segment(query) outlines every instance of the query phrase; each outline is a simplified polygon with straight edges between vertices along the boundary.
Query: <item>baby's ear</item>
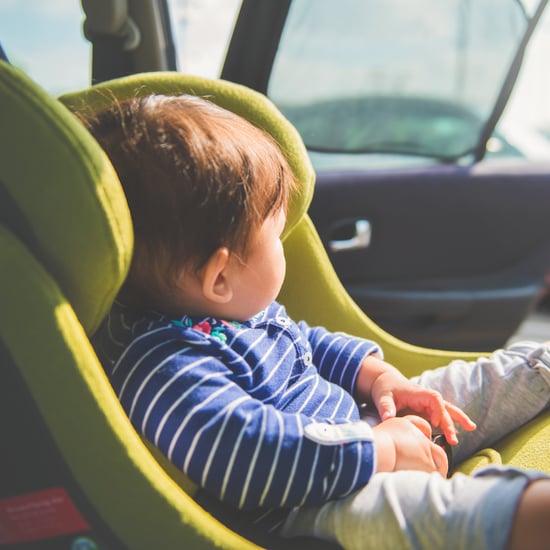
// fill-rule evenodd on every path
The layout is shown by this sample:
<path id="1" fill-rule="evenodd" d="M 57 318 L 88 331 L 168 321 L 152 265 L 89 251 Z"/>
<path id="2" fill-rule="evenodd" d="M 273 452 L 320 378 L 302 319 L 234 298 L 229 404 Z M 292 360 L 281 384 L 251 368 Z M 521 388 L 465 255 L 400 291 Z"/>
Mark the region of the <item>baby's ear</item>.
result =
<path id="1" fill-rule="evenodd" d="M 230 255 L 229 250 L 225 247 L 219 247 L 211 256 L 205 265 L 201 270 L 201 284 L 203 295 L 208 299 L 217 303 L 226 303 L 230 301 L 232 297 L 232 290 L 230 280 L 228 267 Z"/>

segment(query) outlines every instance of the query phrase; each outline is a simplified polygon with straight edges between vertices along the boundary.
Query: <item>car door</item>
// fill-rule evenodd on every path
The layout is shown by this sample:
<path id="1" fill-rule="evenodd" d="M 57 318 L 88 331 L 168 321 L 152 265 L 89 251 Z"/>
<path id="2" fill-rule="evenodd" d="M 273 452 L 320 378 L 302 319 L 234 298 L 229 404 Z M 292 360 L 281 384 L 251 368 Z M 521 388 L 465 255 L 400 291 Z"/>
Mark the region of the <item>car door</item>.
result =
<path id="1" fill-rule="evenodd" d="M 505 343 L 534 305 L 550 263 L 550 145 L 535 131 L 521 141 L 521 124 L 495 127 L 505 109 L 533 33 L 546 2 L 523 4 L 514 0 L 490 0 L 443 2 L 436 0 L 346 0 L 336 3 L 329 0 L 244 1 L 221 76 L 248 85 L 266 93 L 298 128 L 310 152 L 317 174 L 316 191 L 309 211 L 341 281 L 367 314 L 391 333 L 411 343 L 449 349 L 490 350 Z"/>

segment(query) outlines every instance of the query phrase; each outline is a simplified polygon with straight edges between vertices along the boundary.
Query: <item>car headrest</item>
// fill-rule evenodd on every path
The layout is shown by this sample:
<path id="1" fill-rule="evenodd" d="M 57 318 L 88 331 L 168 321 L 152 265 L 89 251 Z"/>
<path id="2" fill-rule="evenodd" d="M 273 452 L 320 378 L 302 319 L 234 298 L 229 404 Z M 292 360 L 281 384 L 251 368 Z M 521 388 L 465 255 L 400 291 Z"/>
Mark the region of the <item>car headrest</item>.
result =
<path id="1" fill-rule="evenodd" d="M 187 94 L 202 96 L 222 107 L 241 115 L 255 125 L 263 129 L 273 136 L 283 151 L 298 181 L 297 191 L 291 199 L 285 235 L 289 233 L 307 210 L 312 197 L 315 177 L 307 152 L 300 136 L 294 127 L 265 96 L 241 85 L 221 80 L 215 80 L 173 72 L 162 72 L 134 75 L 102 83 L 80 92 L 63 95 L 60 100 L 72 110 L 84 112 L 105 107 L 114 101 L 153 93 L 170 95 Z"/>
<path id="2" fill-rule="evenodd" d="M 97 143 L 70 111 L 15 67 L 0 60 L 0 221 L 26 245 L 56 281 L 71 304 L 88 334 L 94 331 L 106 314 L 127 273 L 133 245 L 133 234 L 128 207 L 115 171 Z"/>

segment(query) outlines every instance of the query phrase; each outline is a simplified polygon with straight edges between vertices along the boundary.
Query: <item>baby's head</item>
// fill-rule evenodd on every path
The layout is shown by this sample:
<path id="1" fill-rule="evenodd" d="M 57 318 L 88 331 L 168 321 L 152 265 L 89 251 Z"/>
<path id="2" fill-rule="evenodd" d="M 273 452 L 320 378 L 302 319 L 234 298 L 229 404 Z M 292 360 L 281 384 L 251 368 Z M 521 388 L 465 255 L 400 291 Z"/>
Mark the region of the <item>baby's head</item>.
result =
<path id="1" fill-rule="evenodd" d="M 251 243 L 266 221 L 285 213 L 295 178 L 279 148 L 270 136 L 241 117 L 200 98 L 185 95 L 176 97 L 153 95 L 119 102 L 87 119 L 85 123 L 106 152 L 117 172 L 126 194 L 134 225 L 135 247 L 130 271 L 123 290 L 126 298 L 137 305 L 178 313 L 194 313 L 181 308 L 202 309 L 184 302 L 176 306 L 182 291 L 182 273 L 186 274 L 186 281 L 201 274 L 220 250 L 226 250 L 226 256 L 245 265 L 249 255 Z"/>

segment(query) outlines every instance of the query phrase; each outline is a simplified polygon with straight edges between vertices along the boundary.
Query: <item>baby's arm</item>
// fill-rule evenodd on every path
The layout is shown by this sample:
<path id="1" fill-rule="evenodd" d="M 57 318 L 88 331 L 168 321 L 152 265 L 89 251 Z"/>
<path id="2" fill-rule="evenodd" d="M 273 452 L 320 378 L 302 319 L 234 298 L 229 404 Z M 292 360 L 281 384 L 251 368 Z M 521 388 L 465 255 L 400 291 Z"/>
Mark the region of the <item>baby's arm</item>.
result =
<path id="1" fill-rule="evenodd" d="M 174 341 L 152 348 L 154 353 L 132 355 L 127 352 L 113 379 L 122 403 L 136 428 L 153 442 L 175 466 L 181 469 L 196 483 L 221 500 L 243 509 L 318 504 L 328 499 L 343 496 L 367 483 L 375 468 L 374 435 L 364 422 L 334 426 L 317 423 L 300 413 L 285 412 L 252 397 L 235 381 L 236 375 L 217 359 L 185 348 L 185 344 Z M 135 364 L 136 357 L 146 359 Z"/>
<path id="2" fill-rule="evenodd" d="M 427 419 L 433 427 L 439 427 L 450 444 L 458 443 L 455 422 L 468 431 L 475 430 L 475 424 L 462 410 L 443 399 L 439 392 L 424 388 L 403 376 L 396 368 L 382 360 L 377 354 L 371 354 L 364 359 L 356 379 L 355 396 L 358 401 L 366 401 L 371 400 L 377 409 L 382 421 L 394 418 L 398 412 L 409 411 Z"/>
<path id="3" fill-rule="evenodd" d="M 362 365 L 364 358 L 381 352 L 380 346 L 374 342 L 339 332 L 331 332 L 323 327 L 310 327 L 302 320 L 298 326 L 311 346 L 313 363 L 323 378 L 343 388 L 351 394 L 353 394 L 356 383 L 357 374 Z"/>
<path id="4" fill-rule="evenodd" d="M 372 402 L 377 409 L 381 419 L 386 420 L 406 411 L 426 418 L 432 426 L 440 429 L 450 444 L 457 444 L 455 422 L 468 431 L 475 429 L 475 425 L 463 411 L 443 399 L 437 391 L 426 389 L 409 380 L 390 364 L 382 360 L 379 346 L 375 343 L 342 333 L 332 333 L 321 327 L 310 327 L 302 321 L 299 326 L 311 345 L 313 352 L 313 361 L 322 376 L 353 394 L 358 402 Z"/>

